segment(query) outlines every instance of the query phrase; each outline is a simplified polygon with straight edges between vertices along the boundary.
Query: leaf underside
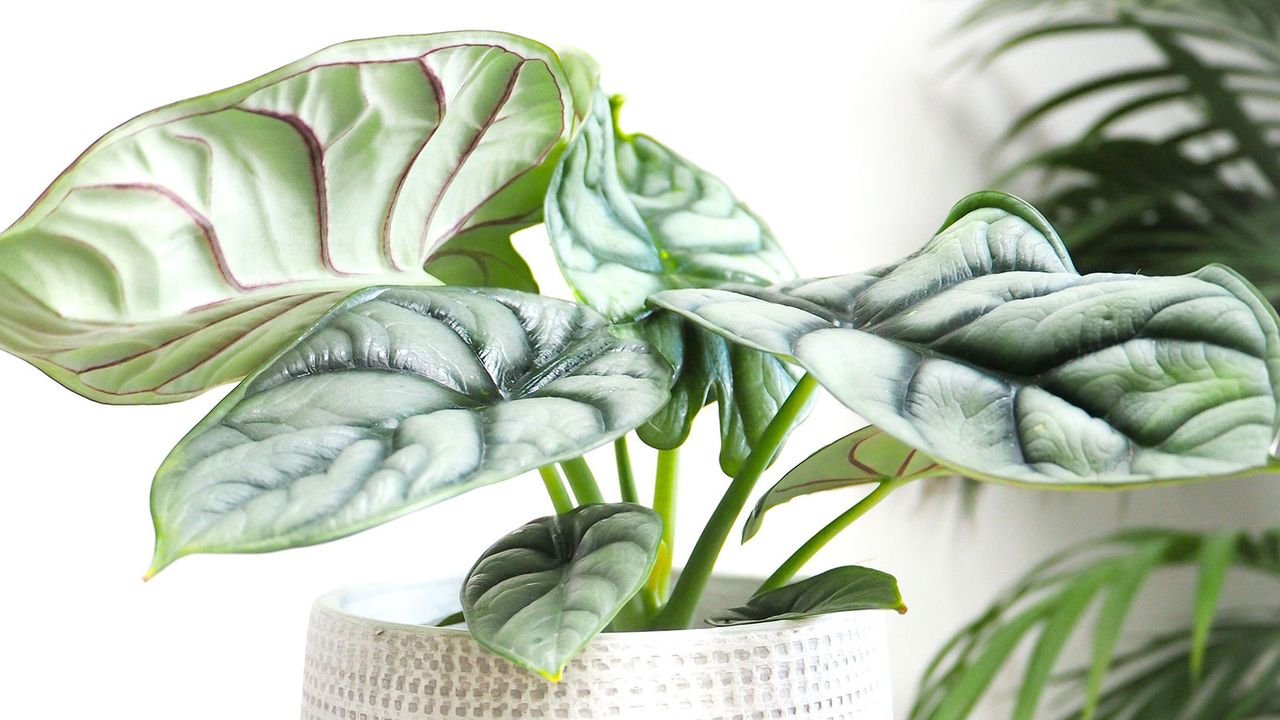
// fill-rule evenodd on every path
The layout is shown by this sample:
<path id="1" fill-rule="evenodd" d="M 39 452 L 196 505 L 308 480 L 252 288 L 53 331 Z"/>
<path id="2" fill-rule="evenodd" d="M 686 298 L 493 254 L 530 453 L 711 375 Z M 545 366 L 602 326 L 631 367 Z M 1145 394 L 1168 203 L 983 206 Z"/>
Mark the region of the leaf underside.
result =
<path id="1" fill-rule="evenodd" d="M 607 625 L 644 584 L 657 559 L 663 524 L 656 512 L 642 506 L 624 503 L 587 505 L 561 515 L 540 518 L 512 532 L 486 551 L 470 571 L 462 592 L 462 604 L 469 631 L 486 648 L 556 682 L 572 657 Z"/>
<path id="2" fill-rule="evenodd" d="M 725 626 L 804 618 L 837 612 L 885 609 L 906 613 L 906 608 L 893 576 L 878 570 L 857 566 L 843 566 L 752 597 L 745 605 L 719 612 L 707 620 L 710 625 Z"/>
<path id="3" fill-rule="evenodd" d="M 507 34 L 472 32 L 386 38 L 340 44 L 247 83 L 141 115 L 100 139 L 51 185 L 27 213 L 0 236 L 0 346 L 26 359 L 71 389 L 95 400 L 113 403 L 154 403 L 180 400 L 248 374 L 347 294 L 362 287 L 385 284 L 438 285 L 424 264 L 455 280 L 459 274 L 528 290 L 528 271 L 509 250 L 509 233 L 539 221 L 543 193 L 574 116 L 566 82 L 556 54 L 536 43 Z M 475 249 L 452 241 L 468 237 L 483 240 Z"/>
<path id="4" fill-rule="evenodd" d="M 823 447 L 790 470 L 760 498 L 744 523 L 742 538 L 744 543 L 758 532 L 768 511 L 797 497 L 871 483 L 949 475 L 950 471 L 919 451 L 898 441 L 874 426 L 867 426 Z"/>
<path id="5" fill-rule="evenodd" d="M 240 385 L 174 449 L 157 474 L 151 497 L 157 532 L 155 570 L 184 555 L 197 552 L 257 552 L 317 543 L 344 536 L 466 491 L 582 454 L 633 429 L 665 402 L 671 374 L 668 365 L 640 341 L 617 338 L 602 317 L 581 305 L 510 291 L 461 288 L 373 288 L 353 295 Z"/>
<path id="6" fill-rule="evenodd" d="M 1280 336 L 1274 312 L 1248 283 L 1228 269 L 1214 265 L 1178 278 L 1076 273 L 1063 247 L 1036 211 L 1010 196 L 987 192 L 962 201 L 947 226 L 920 251 L 897 263 L 864 273 L 794 282 L 765 289 L 747 286 L 666 291 L 651 300 L 747 346 L 795 359 L 838 399 L 890 435 L 966 476 L 1014 482 L 1081 487 L 1169 481 L 1237 474 L 1267 466 L 1276 423 Z"/>

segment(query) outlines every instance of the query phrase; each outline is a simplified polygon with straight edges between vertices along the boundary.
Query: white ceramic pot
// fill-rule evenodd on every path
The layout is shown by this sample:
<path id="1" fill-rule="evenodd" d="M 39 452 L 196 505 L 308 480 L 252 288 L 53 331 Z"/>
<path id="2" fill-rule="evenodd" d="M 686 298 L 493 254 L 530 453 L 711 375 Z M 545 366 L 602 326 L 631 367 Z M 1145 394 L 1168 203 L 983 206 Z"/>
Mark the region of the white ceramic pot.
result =
<path id="1" fill-rule="evenodd" d="M 680 631 L 607 633 L 597 637 L 573 660 L 559 683 L 552 683 L 482 649 L 463 629 L 423 626 L 457 611 L 459 580 L 412 585 L 354 587 L 326 594 L 314 605 L 307 639 L 302 720 L 419 720 L 425 718 L 596 718 L 654 720 L 749 720 L 769 718 L 811 718 L 853 720 L 891 720 L 892 708 L 883 612 L 849 612 L 809 619 Z M 712 609 L 740 604 L 758 583 L 747 579 L 716 579 L 704 603 Z"/>

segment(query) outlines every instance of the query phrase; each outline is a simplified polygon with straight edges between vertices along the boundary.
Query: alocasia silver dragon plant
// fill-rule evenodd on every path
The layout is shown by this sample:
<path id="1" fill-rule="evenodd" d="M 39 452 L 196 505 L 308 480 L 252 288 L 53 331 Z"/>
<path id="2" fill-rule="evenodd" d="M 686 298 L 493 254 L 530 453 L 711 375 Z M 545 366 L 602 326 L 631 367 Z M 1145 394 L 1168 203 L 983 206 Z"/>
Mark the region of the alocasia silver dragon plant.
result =
<path id="1" fill-rule="evenodd" d="M 865 483 L 875 490 L 808 540 L 750 599 L 707 620 L 728 625 L 864 608 L 904 608 L 894 579 L 878 571 L 851 566 L 792 581 L 815 550 L 895 488 L 916 478 L 947 474 L 1049 487 L 1110 487 L 1230 476 L 1266 468 L 1276 430 L 1280 337 L 1276 316 L 1246 281 L 1222 266 L 1175 278 L 1078 274 L 1054 231 L 1034 209 L 1007 195 L 985 192 L 964 199 L 926 246 L 898 263 L 858 274 L 799 280 L 769 229 L 717 179 L 649 137 L 623 132 L 591 59 L 500 33 L 451 33 L 362 41 L 336 46 L 246 84 L 144 114 L 97 141 L 0 239 L 0 342 L 79 394 L 109 403 L 175 402 L 234 379 L 241 383 L 171 451 L 156 475 L 151 501 L 157 536 L 153 573 L 188 553 L 269 551 L 334 540 L 479 487 L 538 470 L 557 511 L 507 534 L 477 561 L 460 591 L 461 619 L 481 644 L 523 666 L 557 679 L 574 653 L 600 631 L 690 627 L 715 561 L 760 480 L 820 385 L 872 423 L 812 456 L 760 498 L 743 535 L 755 535 L 771 508 L 806 493 Z M 676 454 L 699 410 L 713 402 L 719 410 L 722 468 L 733 479 L 676 579 L 671 570 Z M 509 235 L 541 220 L 577 302 L 543 297 Z M 641 504 L 624 436 L 633 431 L 660 454 L 651 508 Z M 620 502 L 608 502 L 582 454 L 614 441 Z"/>

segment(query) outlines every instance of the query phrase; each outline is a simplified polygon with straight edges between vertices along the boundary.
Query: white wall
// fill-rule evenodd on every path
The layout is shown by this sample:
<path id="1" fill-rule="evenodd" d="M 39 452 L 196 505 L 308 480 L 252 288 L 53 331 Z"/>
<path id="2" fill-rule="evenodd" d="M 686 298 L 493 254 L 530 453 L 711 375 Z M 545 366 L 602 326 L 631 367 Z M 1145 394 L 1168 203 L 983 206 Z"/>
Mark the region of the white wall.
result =
<path id="1" fill-rule="evenodd" d="M 740 3 L 653 2 L 644 4 L 491 2 L 307 3 L 227 2 L 181 8 L 172 3 L 26 4 L 8 7 L 0 32 L 0 75 L 6 95 L 0 117 L 0 223 L 15 219 L 55 175 L 99 134 L 141 110 L 245 80 L 333 42 L 358 37 L 479 27 L 515 31 L 557 46 L 578 45 L 600 59 L 608 89 L 628 95 L 624 125 L 651 133 L 723 177 L 771 223 L 804 274 L 828 274 L 886 262 L 923 243 L 957 198 L 980 186 L 989 173 L 991 144 L 1016 106 L 1062 76 L 1131 51 L 1069 50 L 999 66 L 983 79 L 939 70 L 958 48 L 942 41 L 962 4 L 933 2 L 770 4 L 767 13 Z M 460 572 L 501 532 L 549 509 L 535 477 L 519 478 L 330 545 L 259 556 L 207 556 L 185 559 L 145 586 L 140 580 L 152 543 L 147 503 L 150 476 L 167 451 L 223 394 L 221 390 L 177 406 L 119 408 L 100 406 L 73 395 L 14 357 L 0 356 L 3 515 L 0 520 L 0 666 L 6 666 L 5 716 L 96 717 L 119 707 L 140 718 L 292 717 L 298 700 L 303 633 L 309 601 L 325 589 L 349 583 Z M 898 574 L 912 612 L 892 620 L 896 683 L 905 704 L 923 663 L 948 633 L 984 605 L 996 588 L 1054 547 L 1128 523 L 1265 525 L 1280 495 L 1273 482 L 1255 481 L 1118 496 L 1056 495 L 989 487 L 971 518 L 963 518 L 950 489 L 908 488 L 831 546 L 819 563 L 865 562 Z M 777 511 L 756 541 L 725 553 L 727 570 L 765 573 L 833 512 L 834 499 L 799 501 Z M 686 453 L 678 542 L 686 551 L 727 481 L 714 465 L 714 420 L 706 419 Z M 777 465 L 783 469 L 859 423 L 850 413 L 826 398 Z M 564 292 L 536 230 L 521 237 L 547 290 Z M 1152 617 L 1181 618 L 1184 598 L 1169 592 L 1165 603 L 1152 604 Z M 651 469 L 651 457 L 637 449 L 638 463 Z"/>

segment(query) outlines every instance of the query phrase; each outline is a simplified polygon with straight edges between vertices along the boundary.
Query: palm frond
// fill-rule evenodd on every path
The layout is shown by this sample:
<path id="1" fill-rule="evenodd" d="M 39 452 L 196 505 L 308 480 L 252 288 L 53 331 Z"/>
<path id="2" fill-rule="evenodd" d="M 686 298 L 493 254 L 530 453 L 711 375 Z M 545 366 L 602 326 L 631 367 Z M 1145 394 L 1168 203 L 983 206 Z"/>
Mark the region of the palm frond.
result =
<path id="1" fill-rule="evenodd" d="M 1280 717 L 1280 617 L 1264 618 L 1236 618 L 1219 621 L 1201 643 L 1193 634 L 1183 631 L 1158 636 L 1116 659 L 1107 686 L 1098 697 L 1092 716 L 1095 720 L 1275 720 Z M 1081 705 L 1060 716 L 1062 720 L 1088 715 L 1088 707 Z M 1199 677 L 1193 673 L 1192 662 L 1198 652 L 1202 656 L 1203 670 Z"/>
<path id="2" fill-rule="evenodd" d="M 1158 60 L 1133 67 L 1118 67 L 1054 91 L 1018 116 L 1008 129 L 1008 138 L 1084 102 L 1107 101 L 1072 137 L 1013 165 L 1003 182 L 1016 184 L 1035 174 L 1043 179 L 1043 198 L 1032 198 L 1061 232 L 1082 272 L 1117 271 L 1169 274 L 1188 272 L 1210 262 L 1224 262 L 1240 270 L 1280 306 L 1280 136 L 1276 133 L 1280 109 L 1280 3 L 1269 0 L 985 0 L 968 17 L 966 25 L 1020 20 L 988 54 L 988 61 L 1048 39 L 1120 33 L 1134 36 L 1157 53 Z M 1136 119 L 1172 108 L 1193 119 L 1160 132 Z"/>
<path id="3" fill-rule="evenodd" d="M 1107 679 L 1122 640 L 1124 625 L 1138 593 L 1155 570 L 1179 566 L 1198 566 L 1200 578 L 1194 599 L 1194 627 L 1186 671 L 1191 677 L 1210 665 L 1209 645 L 1221 587 L 1229 568 L 1250 569 L 1280 578 L 1280 528 L 1256 536 L 1238 531 L 1206 534 L 1156 529 L 1128 531 L 1073 547 L 1041 563 L 999 598 L 985 613 L 950 639 L 926 670 L 911 718 L 919 720 L 961 720 L 967 717 L 1020 647 L 1031 647 L 1011 717 L 1027 720 L 1036 716 L 1069 639 L 1083 627 L 1094 609 L 1090 664 L 1080 677 L 1084 690 L 1082 717 L 1089 718 L 1100 710 Z"/>

